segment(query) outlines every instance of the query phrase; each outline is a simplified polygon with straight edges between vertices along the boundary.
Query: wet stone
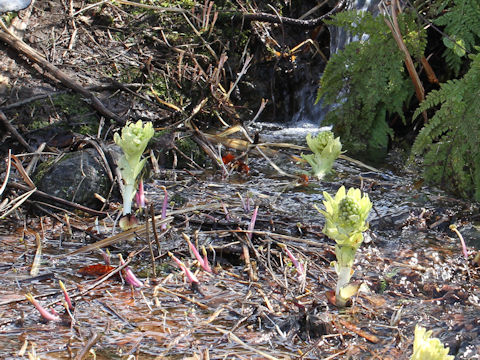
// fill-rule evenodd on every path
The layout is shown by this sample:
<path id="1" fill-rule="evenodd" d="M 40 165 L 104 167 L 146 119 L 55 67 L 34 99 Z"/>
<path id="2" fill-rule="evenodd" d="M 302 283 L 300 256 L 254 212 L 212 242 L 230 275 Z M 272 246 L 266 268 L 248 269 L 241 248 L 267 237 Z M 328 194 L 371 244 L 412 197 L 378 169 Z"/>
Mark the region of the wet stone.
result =
<path id="1" fill-rule="evenodd" d="M 61 160 L 52 164 L 46 164 L 38 170 L 36 176 L 36 184 L 39 190 L 54 196 L 61 198 L 86 206 L 93 208 L 97 208 L 101 205 L 100 201 L 95 198 L 94 194 L 97 193 L 103 197 L 107 197 L 112 185 L 107 173 L 106 166 L 95 149 L 88 149 L 66 154 Z"/>

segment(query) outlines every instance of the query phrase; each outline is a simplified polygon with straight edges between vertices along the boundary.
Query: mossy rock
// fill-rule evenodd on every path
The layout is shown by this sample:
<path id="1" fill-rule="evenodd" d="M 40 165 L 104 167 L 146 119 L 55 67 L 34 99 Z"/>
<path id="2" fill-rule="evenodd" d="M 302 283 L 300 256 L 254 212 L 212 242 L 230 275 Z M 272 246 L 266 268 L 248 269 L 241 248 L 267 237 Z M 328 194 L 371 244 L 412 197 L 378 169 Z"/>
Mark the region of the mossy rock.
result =
<path id="1" fill-rule="evenodd" d="M 51 195 L 93 208 L 97 208 L 102 204 L 93 196 L 96 193 L 106 198 L 112 185 L 107 173 L 106 166 L 102 161 L 98 153 L 95 149 L 88 149 L 80 151 L 69 153 L 62 158 L 58 162 L 52 161 L 43 164 L 35 173 L 34 178 L 38 189 Z"/>

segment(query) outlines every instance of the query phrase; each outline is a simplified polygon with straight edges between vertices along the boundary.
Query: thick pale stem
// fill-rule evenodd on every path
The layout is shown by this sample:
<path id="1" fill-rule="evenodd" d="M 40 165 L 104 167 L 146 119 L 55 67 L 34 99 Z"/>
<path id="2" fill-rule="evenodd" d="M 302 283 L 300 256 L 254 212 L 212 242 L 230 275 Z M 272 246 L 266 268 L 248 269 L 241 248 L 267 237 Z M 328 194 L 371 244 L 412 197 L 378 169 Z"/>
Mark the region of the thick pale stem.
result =
<path id="1" fill-rule="evenodd" d="M 125 184 L 123 196 L 123 215 L 127 215 L 131 213 L 133 195 L 135 191 L 134 186 L 134 184 Z"/>
<path id="2" fill-rule="evenodd" d="M 349 299 L 344 299 L 341 295 L 340 290 L 349 283 L 351 276 L 351 268 L 349 267 L 338 267 L 337 272 L 338 278 L 335 295 L 336 295 L 336 302 L 337 306 L 345 306 L 346 302 Z"/>

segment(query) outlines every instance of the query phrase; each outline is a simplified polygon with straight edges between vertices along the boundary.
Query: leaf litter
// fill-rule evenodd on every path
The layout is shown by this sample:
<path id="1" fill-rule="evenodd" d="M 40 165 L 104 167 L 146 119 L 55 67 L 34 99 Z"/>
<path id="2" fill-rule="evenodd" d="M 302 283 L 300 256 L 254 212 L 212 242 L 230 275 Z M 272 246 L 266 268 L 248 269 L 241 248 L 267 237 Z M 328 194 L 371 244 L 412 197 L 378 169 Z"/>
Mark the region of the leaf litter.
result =
<path id="1" fill-rule="evenodd" d="M 41 358 L 61 358 L 81 353 L 95 333 L 95 343 L 90 346 L 98 359 L 137 357 L 145 359 L 194 357 L 200 358 L 347 359 L 408 359 L 411 353 L 413 329 L 418 322 L 431 330 L 460 358 L 470 358 L 478 352 L 477 323 L 479 278 L 477 266 L 465 261 L 459 239 L 447 226 L 456 222 L 459 232 L 470 224 L 471 205 L 452 200 L 436 191 L 425 187 L 416 190 L 408 177 L 391 176 L 388 182 L 381 173 L 366 172 L 350 162 L 340 160 L 335 167 L 335 175 L 322 182 L 298 183 L 268 170 L 269 162 L 258 156 L 249 160 L 250 174 L 236 173 L 225 179 L 218 173 L 191 174 L 178 170 L 170 170 L 160 179 L 145 184 L 145 195 L 157 214 L 161 212 L 165 186 L 172 201 L 167 211 L 168 227 L 162 231 L 156 223 L 161 248 L 157 248 L 148 214 L 134 231 L 113 235 L 115 240 L 85 247 L 80 245 L 93 241 L 86 233 L 75 229 L 70 240 L 66 236 L 66 227 L 53 218 L 29 218 L 24 227 L 15 229 L 14 222 L 3 227 L 0 272 L 2 352 L 5 356 L 15 356 L 27 340 Z M 333 192 L 342 185 L 360 187 L 368 193 L 374 204 L 367 237 L 356 258 L 353 279 L 361 288 L 350 307 L 340 310 L 329 302 L 327 295 L 335 286 L 335 274 L 329 263 L 335 259 L 333 243 L 322 235 L 323 220 L 312 205 L 321 205 L 322 191 Z M 127 259 L 127 265 L 146 286 L 134 288 L 126 283 L 121 271 L 105 280 L 100 278 L 119 265 L 116 254 L 123 254 Z M 62 315 L 63 322 L 45 322 L 23 295 L 31 292 L 44 306 Z M 36 235 L 43 234 L 43 254 L 37 277 L 28 276 L 36 249 Z M 63 281 L 76 305 L 71 318 L 66 316 L 58 280 Z M 206 272 L 191 251 L 192 245 L 197 249 L 205 248 L 213 273 Z M 169 256 L 170 251 L 199 281 L 191 284 Z M 96 235 L 110 240 L 114 223 L 104 220 Z M 104 265 L 104 257 L 98 249 L 106 246 L 112 255 L 111 269 Z M 88 228 L 92 220 L 73 215 L 71 221 Z M 153 277 L 152 260 L 146 238 L 151 239 L 157 277 Z M 258 207 L 253 228 L 252 215 Z M 469 247 L 469 260 L 475 251 Z M 299 275 L 300 263 L 305 274 Z"/>

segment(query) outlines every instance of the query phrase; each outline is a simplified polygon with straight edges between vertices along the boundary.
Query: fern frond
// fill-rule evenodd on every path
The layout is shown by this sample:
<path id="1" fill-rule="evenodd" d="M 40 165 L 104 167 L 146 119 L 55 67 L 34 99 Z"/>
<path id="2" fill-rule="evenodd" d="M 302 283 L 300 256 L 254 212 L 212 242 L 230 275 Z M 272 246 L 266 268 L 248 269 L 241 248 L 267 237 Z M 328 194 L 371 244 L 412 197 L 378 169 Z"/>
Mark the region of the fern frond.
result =
<path id="1" fill-rule="evenodd" d="M 343 27 L 361 40 L 349 44 L 341 51 L 332 55 L 324 71 L 317 95 L 317 101 L 322 99 L 324 105 L 331 105 L 331 110 L 327 115 L 325 121 L 334 125 L 335 131 L 350 148 L 356 150 L 364 150 L 368 147 L 373 148 L 386 148 L 389 139 L 393 134 L 387 123 L 388 118 L 397 113 L 404 120 L 403 107 L 413 92 L 413 87 L 404 67 L 403 54 L 399 49 L 382 15 L 374 17 L 369 12 L 346 11 L 336 15 L 328 24 Z M 426 36 L 424 30 L 416 24 L 413 15 L 404 13 L 399 18 L 402 33 L 410 53 L 421 56 L 426 45 Z"/>
<path id="2" fill-rule="evenodd" d="M 462 40 L 466 52 L 471 52 L 475 45 L 478 45 L 480 40 L 480 2 L 477 0 L 454 0 L 452 5 L 444 15 L 437 18 L 434 22 L 436 25 L 445 26 L 444 32 L 450 37 L 450 40 Z M 455 53 L 454 48 L 447 48 L 443 55 L 448 65 L 458 74 L 462 63 L 462 57 Z"/>
<path id="3" fill-rule="evenodd" d="M 480 152 L 478 148 L 478 140 L 480 136 L 480 89 L 478 85 L 480 81 L 480 54 L 470 56 L 472 62 L 469 70 L 461 79 L 450 81 L 441 85 L 439 90 L 431 92 L 415 112 L 416 116 L 422 111 L 441 105 L 435 114 L 419 133 L 412 148 L 412 155 L 424 155 L 424 162 L 425 166 L 424 177 L 430 182 L 442 185 L 455 191 L 463 197 L 473 197 L 476 201 L 480 200 Z"/>

